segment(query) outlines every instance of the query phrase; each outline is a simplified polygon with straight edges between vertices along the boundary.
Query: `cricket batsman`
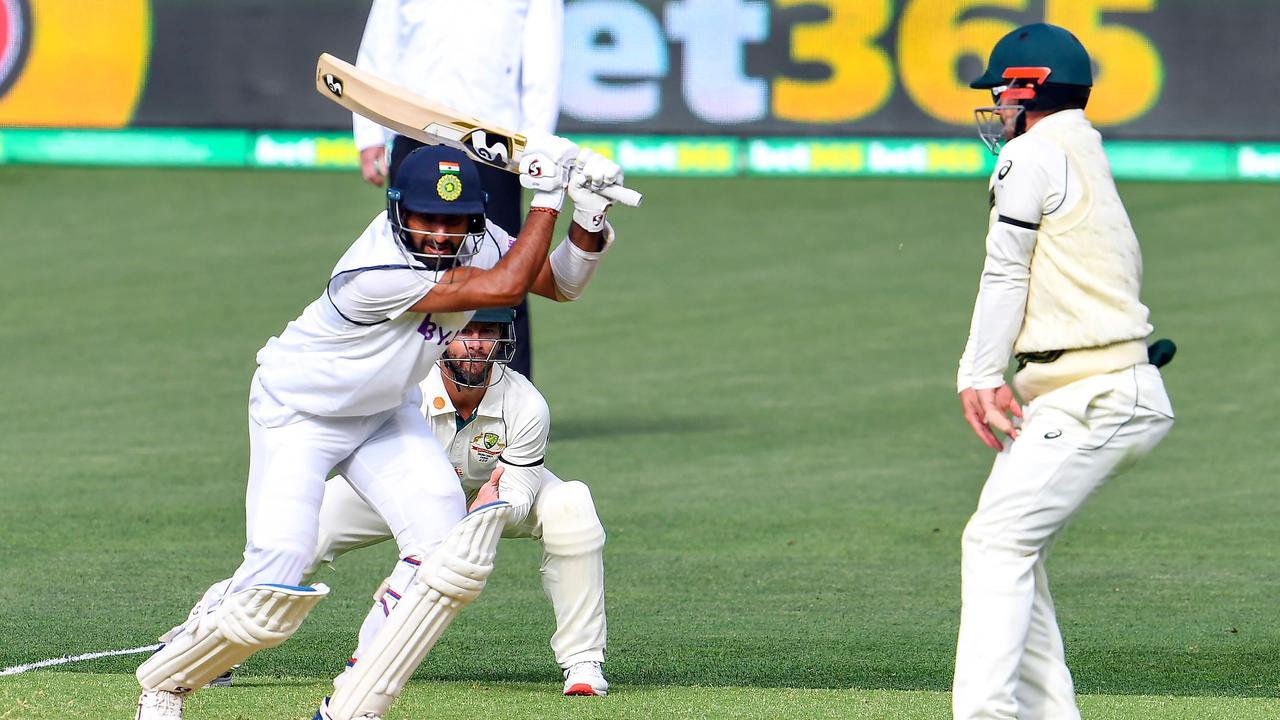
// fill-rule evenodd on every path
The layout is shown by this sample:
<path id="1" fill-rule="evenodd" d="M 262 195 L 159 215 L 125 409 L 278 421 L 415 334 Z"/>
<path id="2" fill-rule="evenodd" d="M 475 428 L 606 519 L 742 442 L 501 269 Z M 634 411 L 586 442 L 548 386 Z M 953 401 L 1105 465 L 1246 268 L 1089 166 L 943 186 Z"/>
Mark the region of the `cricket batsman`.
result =
<path id="1" fill-rule="evenodd" d="M 460 151 L 436 145 L 412 152 L 387 194 L 387 205 L 338 261 L 318 298 L 259 351 L 249 394 L 250 465 L 246 496 L 246 543 L 242 562 L 232 577 L 211 586 L 182 623 L 164 636 L 164 645 L 136 670 L 142 689 L 135 720 L 180 720 L 184 698 L 259 650 L 283 643 L 329 589 L 299 584 L 313 558 L 326 479 L 336 468 L 386 522 L 403 552 L 390 577 L 404 592 L 377 632 L 362 640 L 360 660 L 316 713 L 321 720 L 379 720 L 393 703 L 420 662 L 459 611 L 481 592 L 492 570 L 497 541 L 514 507 L 502 499 L 468 510 L 450 461 L 421 412 L 420 383 L 477 309 L 509 306 L 531 291 L 561 301 L 578 297 L 613 238 L 605 218 L 610 202 L 600 193 L 623 178 L 618 165 L 565 139 L 547 135 L 531 139 L 521 165 L 521 183 L 535 191 L 519 238 L 513 238 L 485 217 L 486 197 L 474 163 Z M 556 220 L 566 193 L 574 200 L 574 218 L 565 241 L 548 255 Z"/>
<path id="2" fill-rule="evenodd" d="M 962 538 L 962 604 L 953 689 L 955 719 L 1073 720 L 1080 718 L 1045 572 L 1045 557 L 1055 536 L 1096 489 L 1149 453 L 1171 429 L 1174 415 L 1158 368 L 1148 360 L 1149 310 L 1138 300 L 1143 266 L 1138 243 L 1114 183 L 1100 137 L 1084 114 L 1093 81 L 1090 59 L 1082 44 L 1064 28 L 1037 22 L 1014 30 L 994 45 L 986 70 L 970 87 L 991 92 L 996 104 L 974 111 L 982 139 L 999 158 L 990 181 L 991 208 L 985 262 L 957 384 L 964 415 L 976 435 L 998 454 Z M 1023 405 L 1003 378 L 1011 355 L 1018 361 L 1012 382 Z"/>
<path id="3" fill-rule="evenodd" d="M 543 465 L 551 423 L 547 402 L 530 381 L 507 365 L 516 351 L 515 309 L 481 309 L 449 344 L 444 355 L 421 384 L 422 409 L 474 508 L 501 499 L 512 506 L 502 537 L 534 539 L 543 543 L 542 582 L 557 620 L 550 644 L 564 675 L 564 695 L 604 696 L 609 688 L 601 669 L 606 643 L 603 552 L 605 534 L 588 487 L 580 481 L 563 481 Z M 308 573 L 351 550 L 391 539 L 389 526 L 341 475 L 328 481 L 320 513 L 319 538 L 315 560 Z M 362 638 L 377 631 L 403 596 L 408 567 L 394 573 L 375 598 L 374 606 L 361 632 Z"/>

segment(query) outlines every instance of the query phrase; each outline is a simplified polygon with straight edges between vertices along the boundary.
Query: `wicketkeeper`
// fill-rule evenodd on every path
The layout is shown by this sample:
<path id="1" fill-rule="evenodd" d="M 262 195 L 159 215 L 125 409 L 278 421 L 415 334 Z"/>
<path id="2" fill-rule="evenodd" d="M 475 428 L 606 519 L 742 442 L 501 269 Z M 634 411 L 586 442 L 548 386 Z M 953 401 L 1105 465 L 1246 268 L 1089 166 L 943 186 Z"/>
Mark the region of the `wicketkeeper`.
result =
<path id="1" fill-rule="evenodd" d="M 501 499 L 512 506 L 502 537 L 535 539 L 543 544 L 542 583 L 557 619 L 550 645 L 564 674 L 564 695 L 605 695 L 609 686 L 602 672 L 606 640 L 603 553 L 605 537 L 589 488 L 580 481 L 562 481 L 543 464 L 551 425 L 547 401 L 525 377 L 507 366 L 517 343 L 513 309 L 479 310 L 468 326 L 450 343 L 444 355 L 421 384 L 422 410 L 457 474 L 472 507 Z M 353 549 L 379 543 L 392 537 L 389 526 L 341 475 L 328 481 L 320 514 L 319 541 L 314 565 L 308 573 Z M 393 575 L 380 593 L 360 635 L 375 633 L 402 596 L 404 579 Z"/>

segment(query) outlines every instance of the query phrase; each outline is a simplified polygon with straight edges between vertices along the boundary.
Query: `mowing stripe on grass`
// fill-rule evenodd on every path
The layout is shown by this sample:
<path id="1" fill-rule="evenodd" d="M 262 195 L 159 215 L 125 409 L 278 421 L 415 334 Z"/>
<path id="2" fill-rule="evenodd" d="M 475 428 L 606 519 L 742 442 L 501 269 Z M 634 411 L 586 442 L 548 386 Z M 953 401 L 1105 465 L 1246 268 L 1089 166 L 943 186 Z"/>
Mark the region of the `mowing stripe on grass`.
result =
<path id="1" fill-rule="evenodd" d="M 161 643 L 133 648 L 95 652 L 43 660 L 31 663 L 17 665 L 0 670 L 0 676 L 15 675 L 36 669 L 55 666 L 80 661 L 91 660 L 100 658 L 152 652 L 162 647 Z"/>

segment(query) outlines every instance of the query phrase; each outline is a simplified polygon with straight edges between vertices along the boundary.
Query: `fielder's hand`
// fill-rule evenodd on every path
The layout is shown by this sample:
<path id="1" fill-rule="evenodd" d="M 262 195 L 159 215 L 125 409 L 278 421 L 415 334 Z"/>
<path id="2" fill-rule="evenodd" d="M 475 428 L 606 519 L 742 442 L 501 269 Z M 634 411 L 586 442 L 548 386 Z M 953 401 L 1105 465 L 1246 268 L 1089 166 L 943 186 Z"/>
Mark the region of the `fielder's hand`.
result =
<path id="1" fill-rule="evenodd" d="M 381 187 L 386 177 L 386 149 L 382 144 L 361 149 L 360 154 L 361 173 L 364 179 L 375 186 Z"/>
<path id="2" fill-rule="evenodd" d="M 578 151 L 577 145 L 562 137 L 551 135 L 529 136 L 520 164 L 520 181 L 523 186 L 536 191 L 530 207 L 546 207 L 558 211 L 562 205 L 564 192 L 568 179 L 568 169 Z"/>
<path id="3" fill-rule="evenodd" d="M 504 471 L 503 467 L 500 465 L 494 469 L 489 481 L 482 485 L 478 492 L 477 496 L 468 509 L 469 513 L 478 507 L 499 500 L 499 481 Z"/>
<path id="4" fill-rule="evenodd" d="M 606 214 L 613 201 L 601 194 L 605 188 L 615 185 L 621 185 L 623 178 L 623 171 L 618 164 L 587 148 L 583 148 L 579 151 L 568 181 L 568 192 L 575 205 L 573 217 L 574 222 L 590 232 L 601 232 L 604 228 Z"/>
<path id="5" fill-rule="evenodd" d="M 965 418 L 978 438 L 991 449 L 998 451 L 1003 450 L 1003 445 L 992 430 L 1000 431 L 1011 439 L 1016 439 L 1018 431 L 1006 413 L 1022 418 L 1022 410 L 1007 383 L 997 388 L 978 390 L 967 388 L 959 394 Z"/>

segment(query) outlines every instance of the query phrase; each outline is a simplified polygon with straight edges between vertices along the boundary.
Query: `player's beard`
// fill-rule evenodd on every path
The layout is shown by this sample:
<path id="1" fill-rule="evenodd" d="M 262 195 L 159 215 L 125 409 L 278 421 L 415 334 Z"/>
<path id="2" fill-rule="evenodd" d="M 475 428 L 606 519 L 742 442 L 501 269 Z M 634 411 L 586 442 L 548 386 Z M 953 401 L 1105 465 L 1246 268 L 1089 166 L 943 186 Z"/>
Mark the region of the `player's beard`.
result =
<path id="1" fill-rule="evenodd" d="M 469 356 L 457 357 L 451 356 L 447 350 L 442 361 L 451 378 L 458 384 L 473 387 L 482 387 L 488 384 L 488 375 L 493 366 L 491 362 L 483 362 L 488 358 L 473 358 Z"/>

